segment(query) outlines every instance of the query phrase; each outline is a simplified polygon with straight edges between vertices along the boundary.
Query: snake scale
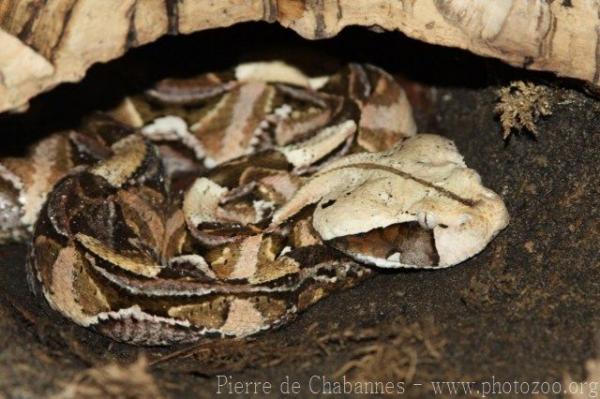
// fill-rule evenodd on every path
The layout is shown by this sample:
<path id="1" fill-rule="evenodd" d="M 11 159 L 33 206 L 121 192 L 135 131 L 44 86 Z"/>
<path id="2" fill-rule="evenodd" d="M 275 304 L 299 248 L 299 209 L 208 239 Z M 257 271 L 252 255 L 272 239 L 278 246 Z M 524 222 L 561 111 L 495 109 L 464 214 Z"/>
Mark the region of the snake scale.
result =
<path id="1" fill-rule="evenodd" d="M 64 317 L 116 340 L 140 345 L 161 345 L 194 341 L 202 338 L 243 337 L 288 323 L 295 315 L 335 291 L 353 286 L 374 272 L 372 266 L 389 267 L 439 268 L 454 265 L 478 253 L 509 221 L 500 197 L 481 186 L 477 173 L 465 166 L 452 141 L 434 135 L 418 134 L 405 92 L 388 73 L 372 65 L 350 64 L 331 76 L 310 78 L 294 67 L 276 61 L 242 64 L 225 72 L 208 73 L 189 79 L 165 79 L 143 93 L 126 98 L 116 109 L 88 117 L 77 129 L 52 135 L 35 144 L 26 157 L 0 159 L 0 240 L 26 241 L 31 245 L 28 267 L 32 286 Z"/>

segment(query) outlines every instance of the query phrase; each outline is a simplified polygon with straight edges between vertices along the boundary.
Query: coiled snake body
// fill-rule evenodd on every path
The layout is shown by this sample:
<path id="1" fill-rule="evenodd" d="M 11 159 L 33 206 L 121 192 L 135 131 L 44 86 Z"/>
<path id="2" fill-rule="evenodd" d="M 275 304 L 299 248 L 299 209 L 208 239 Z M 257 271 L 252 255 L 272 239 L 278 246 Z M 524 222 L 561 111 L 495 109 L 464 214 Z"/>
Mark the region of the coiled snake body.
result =
<path id="1" fill-rule="evenodd" d="M 507 223 L 506 209 L 495 194 L 480 186 L 477 173 L 467 168 L 451 142 L 435 135 L 415 135 L 416 129 L 405 94 L 389 74 L 373 66 L 352 64 L 328 78 L 308 78 L 293 67 L 278 63 L 242 64 L 232 71 L 206 74 L 190 80 L 164 80 L 146 93 L 126 99 L 116 110 L 89 118 L 78 130 L 56 134 L 35 145 L 27 158 L 0 160 L 0 239 L 30 240 L 30 275 L 50 305 L 71 320 L 122 342 L 153 345 L 193 341 L 205 337 L 242 337 L 284 324 L 298 313 L 334 291 L 354 285 L 373 272 L 369 265 L 388 267 L 446 267 L 476 254 Z"/>

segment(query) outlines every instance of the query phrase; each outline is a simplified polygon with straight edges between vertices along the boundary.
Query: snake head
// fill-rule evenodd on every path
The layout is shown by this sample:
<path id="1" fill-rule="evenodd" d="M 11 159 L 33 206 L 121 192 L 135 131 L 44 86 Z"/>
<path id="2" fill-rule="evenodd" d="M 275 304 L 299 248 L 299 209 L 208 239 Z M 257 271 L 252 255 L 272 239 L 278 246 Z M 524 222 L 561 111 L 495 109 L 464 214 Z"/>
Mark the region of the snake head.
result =
<path id="1" fill-rule="evenodd" d="M 273 219 L 275 224 L 282 223 L 310 204 L 316 204 L 313 215 L 313 226 L 325 242 L 359 261 L 386 268 L 410 267 L 415 268 L 434 268 L 451 266 L 466 260 L 482 250 L 508 222 L 508 213 L 500 197 L 482 185 L 479 175 L 473 170 L 468 168 L 452 142 L 440 136 L 423 134 L 404 140 L 391 150 L 377 153 L 360 153 L 343 158 L 326 166 L 303 186 L 292 199 L 277 211 Z"/>

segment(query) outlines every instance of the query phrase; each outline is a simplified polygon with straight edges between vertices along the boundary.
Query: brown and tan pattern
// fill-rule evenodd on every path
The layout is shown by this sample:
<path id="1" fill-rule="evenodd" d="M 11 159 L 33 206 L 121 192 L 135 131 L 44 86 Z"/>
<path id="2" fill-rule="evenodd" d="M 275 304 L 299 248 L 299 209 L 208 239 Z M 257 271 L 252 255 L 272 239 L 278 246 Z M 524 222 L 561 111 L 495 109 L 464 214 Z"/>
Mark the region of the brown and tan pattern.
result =
<path id="1" fill-rule="evenodd" d="M 282 325 L 293 319 L 295 315 L 334 291 L 352 286 L 373 273 L 368 264 L 386 267 L 444 267 L 454 265 L 482 250 L 508 219 L 500 197 L 480 185 L 477 174 L 466 167 L 451 141 L 432 135 L 415 135 L 415 125 L 404 92 L 389 74 L 373 66 L 353 64 L 329 78 L 311 79 L 292 67 L 279 63 L 242 64 L 234 70 L 183 81 L 167 80 L 145 93 L 127 99 L 109 115 L 95 115 L 76 131 L 57 134 L 35 145 L 28 159 L 0 160 L 0 239 L 31 237 L 30 270 L 49 304 L 69 319 L 118 340 L 135 344 L 158 345 L 220 337 L 242 337 Z"/>

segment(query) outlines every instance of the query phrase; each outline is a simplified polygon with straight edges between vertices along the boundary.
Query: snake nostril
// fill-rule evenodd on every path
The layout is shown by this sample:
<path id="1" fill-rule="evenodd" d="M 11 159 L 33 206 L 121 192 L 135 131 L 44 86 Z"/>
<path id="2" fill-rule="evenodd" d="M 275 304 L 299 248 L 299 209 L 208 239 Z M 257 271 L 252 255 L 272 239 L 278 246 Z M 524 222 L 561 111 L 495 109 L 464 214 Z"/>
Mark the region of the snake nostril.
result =
<path id="1" fill-rule="evenodd" d="M 325 209 L 335 204 L 336 200 L 332 199 L 331 199 L 322 204 L 321 207 L 323 209 Z"/>

